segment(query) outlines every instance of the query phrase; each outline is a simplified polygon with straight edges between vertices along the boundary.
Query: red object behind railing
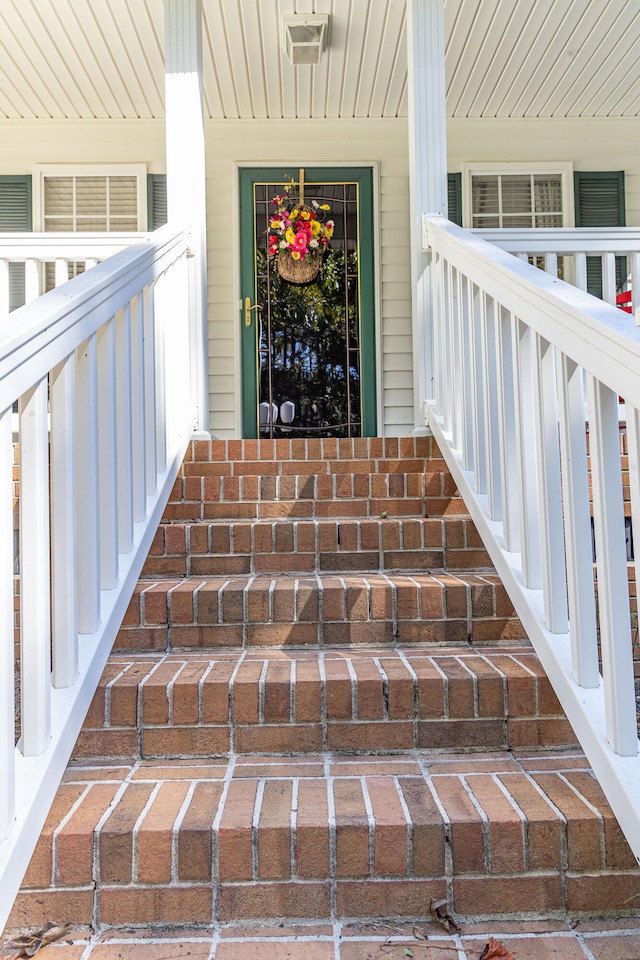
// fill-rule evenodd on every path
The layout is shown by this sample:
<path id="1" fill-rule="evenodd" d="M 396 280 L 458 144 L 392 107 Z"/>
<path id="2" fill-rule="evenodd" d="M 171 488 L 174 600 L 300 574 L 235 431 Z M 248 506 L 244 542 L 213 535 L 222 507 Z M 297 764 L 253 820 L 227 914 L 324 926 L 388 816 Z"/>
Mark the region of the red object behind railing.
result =
<path id="1" fill-rule="evenodd" d="M 619 308 L 628 313 L 632 313 L 633 309 L 631 305 L 632 299 L 632 291 L 626 291 L 616 295 L 616 304 Z"/>

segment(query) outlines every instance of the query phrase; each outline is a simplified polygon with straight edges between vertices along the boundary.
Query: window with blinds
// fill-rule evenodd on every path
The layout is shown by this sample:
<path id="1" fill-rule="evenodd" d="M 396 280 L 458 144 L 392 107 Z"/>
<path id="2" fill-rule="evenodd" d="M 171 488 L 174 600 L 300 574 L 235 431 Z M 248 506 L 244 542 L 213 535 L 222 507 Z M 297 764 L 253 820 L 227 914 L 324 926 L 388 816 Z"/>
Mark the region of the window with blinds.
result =
<path id="1" fill-rule="evenodd" d="M 44 206 L 43 215 L 45 232 L 113 232 L 136 231 L 138 227 L 138 185 L 136 176 L 108 176 L 45 176 L 43 183 L 44 193 Z"/>
<path id="2" fill-rule="evenodd" d="M 564 222 L 563 207 L 563 187 L 561 174 L 526 173 L 518 174 L 495 174 L 471 173 L 471 186 L 472 227 L 481 229 L 500 228 L 523 228 L 562 227 Z"/>

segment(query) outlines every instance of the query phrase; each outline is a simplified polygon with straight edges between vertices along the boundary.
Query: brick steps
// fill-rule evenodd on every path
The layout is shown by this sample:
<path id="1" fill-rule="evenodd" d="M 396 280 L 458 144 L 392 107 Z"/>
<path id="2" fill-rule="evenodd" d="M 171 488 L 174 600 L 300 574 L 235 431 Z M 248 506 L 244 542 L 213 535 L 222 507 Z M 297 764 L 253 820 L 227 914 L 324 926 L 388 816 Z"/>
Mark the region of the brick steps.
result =
<path id="1" fill-rule="evenodd" d="M 510 642 L 526 635 L 494 570 L 479 573 L 447 572 L 393 574 L 277 576 L 226 575 L 215 578 L 193 577 L 139 581 L 115 644 L 118 650 L 164 650 L 267 646 L 314 647 L 344 645 L 445 644 Z"/>
<path id="2" fill-rule="evenodd" d="M 640 894 L 640 874 L 599 787 L 580 754 L 541 754 L 459 756 L 345 757 L 322 754 L 301 759 L 257 757 L 112 766 L 72 764 L 59 791 L 12 915 L 10 926 L 20 926 L 56 915 L 96 926 L 185 923 L 191 926 L 219 921 L 271 918 L 321 919 L 379 916 L 425 916 L 431 898 L 447 899 L 459 915 L 559 914 L 604 913 Z"/>
<path id="3" fill-rule="evenodd" d="M 411 518 L 398 519 L 374 519 L 246 520 L 164 524 L 159 527 L 142 573 L 143 579 L 164 576 L 214 576 L 234 574 L 321 573 L 447 569 L 455 570 L 491 568 L 491 562 L 472 522 L 464 518 Z"/>
<path id="4" fill-rule="evenodd" d="M 640 872 L 575 739 L 431 438 L 392 440 L 193 441 L 145 566 L 12 914 L 10 927 L 33 928 L 51 916 L 101 928 L 174 924 L 191 928 L 231 923 L 428 917 L 431 899 L 444 899 L 460 917 L 553 917 L 640 914 Z"/>
<path id="5" fill-rule="evenodd" d="M 111 657 L 73 754 L 79 760 L 205 757 L 257 753 L 301 755 L 326 750 L 347 753 L 421 750 L 445 751 L 464 744 L 466 750 L 537 749 L 550 746 L 574 747 L 575 738 L 537 659 L 528 647 L 474 650 L 468 647 L 434 651 L 364 650 L 324 650 L 320 653 L 272 651 L 223 651 L 212 659 L 197 654 Z"/>

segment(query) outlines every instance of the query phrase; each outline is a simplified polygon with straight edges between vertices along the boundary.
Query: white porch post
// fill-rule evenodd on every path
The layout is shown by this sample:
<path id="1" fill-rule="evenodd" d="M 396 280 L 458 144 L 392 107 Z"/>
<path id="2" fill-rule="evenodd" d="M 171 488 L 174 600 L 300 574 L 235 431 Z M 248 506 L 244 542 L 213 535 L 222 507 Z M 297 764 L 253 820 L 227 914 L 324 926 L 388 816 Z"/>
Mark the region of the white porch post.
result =
<path id="1" fill-rule="evenodd" d="M 206 254 L 206 194 L 202 78 L 202 0 L 164 0 L 165 24 L 165 123 L 168 219 L 177 225 L 191 225 L 194 257 L 191 261 L 191 283 L 193 310 L 191 318 L 190 341 L 196 432 L 209 434 L 207 285 Z"/>
<path id="2" fill-rule="evenodd" d="M 424 401 L 434 397 L 432 353 L 432 303 L 431 292 L 432 255 L 422 252 L 422 218 L 424 214 L 447 215 L 446 104 L 444 26 L 444 0 L 407 0 L 408 24 L 407 32 L 408 54 L 409 158 L 410 188 L 413 369 L 414 411 L 414 432 L 424 433 Z"/>

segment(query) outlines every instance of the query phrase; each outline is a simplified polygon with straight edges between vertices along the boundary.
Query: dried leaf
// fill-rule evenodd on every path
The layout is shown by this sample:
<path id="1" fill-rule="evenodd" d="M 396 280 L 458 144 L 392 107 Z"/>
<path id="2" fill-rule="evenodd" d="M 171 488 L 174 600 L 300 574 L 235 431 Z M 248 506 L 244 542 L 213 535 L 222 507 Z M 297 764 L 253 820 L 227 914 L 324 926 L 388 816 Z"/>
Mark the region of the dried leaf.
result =
<path id="1" fill-rule="evenodd" d="M 498 941 L 494 938 L 490 938 L 487 943 L 483 952 L 481 955 L 480 960 L 514 960 L 514 955 L 508 950 Z"/>
<path id="2" fill-rule="evenodd" d="M 418 929 L 417 925 L 413 925 L 412 932 L 415 939 L 427 941 L 427 937 Z"/>
<path id="3" fill-rule="evenodd" d="M 437 901 L 432 899 L 430 906 L 431 912 L 435 919 L 445 928 L 448 933 L 461 931 L 452 914 L 449 913 L 447 899 Z"/>
<path id="4" fill-rule="evenodd" d="M 45 922 L 42 928 L 31 934 L 21 934 L 7 941 L 3 946 L 3 951 L 14 951 L 15 960 L 19 958 L 32 958 L 40 948 L 64 938 L 70 931 L 73 925 L 69 923 L 61 925 L 50 920 Z"/>

